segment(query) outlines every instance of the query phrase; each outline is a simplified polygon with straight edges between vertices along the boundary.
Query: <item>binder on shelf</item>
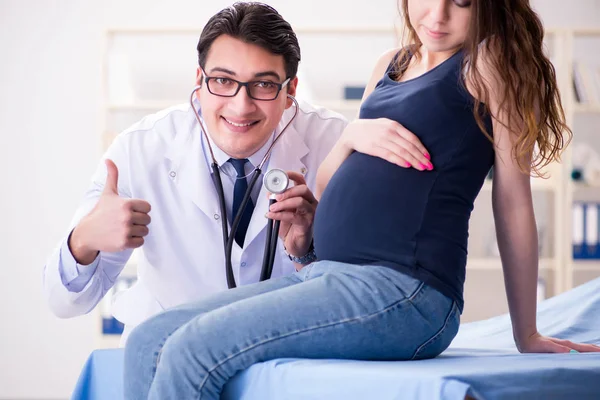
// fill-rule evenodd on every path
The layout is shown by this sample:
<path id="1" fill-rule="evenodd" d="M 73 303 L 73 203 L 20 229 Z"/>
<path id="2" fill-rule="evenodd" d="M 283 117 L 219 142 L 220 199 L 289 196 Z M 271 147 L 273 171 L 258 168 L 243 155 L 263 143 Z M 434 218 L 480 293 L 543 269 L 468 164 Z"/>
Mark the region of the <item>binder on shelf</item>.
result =
<path id="1" fill-rule="evenodd" d="M 575 99 L 577 102 L 585 104 L 600 104 L 600 89 L 596 82 L 599 77 L 596 76 L 599 72 L 596 67 L 583 62 L 578 61 L 573 63 L 573 84 Z"/>
<path id="2" fill-rule="evenodd" d="M 365 86 L 345 86 L 344 89 L 344 99 L 349 100 L 361 100 L 365 90 Z"/>
<path id="3" fill-rule="evenodd" d="M 112 316 L 112 304 L 116 294 L 132 286 L 136 279 L 132 277 L 126 277 L 120 276 L 110 290 L 106 294 L 102 301 L 101 306 L 102 330 L 102 335 L 118 335 L 122 334 L 125 325 Z"/>
<path id="4" fill-rule="evenodd" d="M 584 205 L 580 203 L 573 203 L 572 210 L 572 234 L 573 256 L 574 259 L 579 259 L 584 258 L 583 246 L 584 238 Z"/>
<path id="5" fill-rule="evenodd" d="M 598 258 L 598 204 L 594 203 L 586 203 L 584 211 L 585 215 L 585 232 L 584 239 L 585 237 L 584 248 L 585 258 Z"/>
<path id="6" fill-rule="evenodd" d="M 590 202 L 575 202 L 572 208 L 572 233 L 573 255 L 573 259 L 600 259 L 600 240 L 599 242 L 600 232 L 599 228 L 600 226 L 600 203 Z"/>

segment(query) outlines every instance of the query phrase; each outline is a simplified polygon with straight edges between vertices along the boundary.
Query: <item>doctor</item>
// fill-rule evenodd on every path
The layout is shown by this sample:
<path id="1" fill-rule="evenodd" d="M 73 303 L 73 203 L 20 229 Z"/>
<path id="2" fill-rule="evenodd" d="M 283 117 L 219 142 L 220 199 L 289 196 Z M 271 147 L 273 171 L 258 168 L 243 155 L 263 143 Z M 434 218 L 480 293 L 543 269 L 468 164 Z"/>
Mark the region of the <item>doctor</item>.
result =
<path id="1" fill-rule="evenodd" d="M 114 316 L 126 325 L 122 344 L 132 328 L 162 310 L 199 299 L 227 289 L 220 208 L 210 169 L 211 156 L 191 106 L 182 104 L 146 117 L 119 135 L 106 152 L 92 179 L 92 183 L 64 238 L 45 265 L 44 286 L 50 308 L 59 317 L 71 317 L 85 314 L 95 307 L 115 281 L 135 248 L 139 248 L 137 283 L 117 298 L 113 308 Z M 300 51 L 296 36 L 289 24 L 272 7 L 257 3 L 237 3 L 213 16 L 202 31 L 197 48 L 199 64 L 195 83 L 200 86 L 194 102 L 206 129 L 220 171 L 230 225 L 234 211 L 236 181 L 245 179 L 260 162 L 274 139 L 297 111 L 288 95 L 295 95 Z M 295 184 L 277 204 L 278 208 L 267 216 L 282 220 L 280 232 L 290 257 L 284 251 L 284 244 L 279 241 L 272 277 L 293 273 L 296 264 L 291 260 L 309 262 L 313 219 L 316 202 L 313 193 L 317 168 L 329 152 L 346 125 L 345 119 L 336 114 L 301 103 L 297 116 L 276 143 L 262 173 L 276 167 L 287 171 Z M 233 272 L 238 286 L 258 282 L 265 243 L 268 199 L 260 179 L 251 196 L 253 210 L 236 235 L 232 254 Z M 260 88 L 276 87 L 276 93 L 267 100 Z M 222 89 L 233 86 L 233 92 Z"/>

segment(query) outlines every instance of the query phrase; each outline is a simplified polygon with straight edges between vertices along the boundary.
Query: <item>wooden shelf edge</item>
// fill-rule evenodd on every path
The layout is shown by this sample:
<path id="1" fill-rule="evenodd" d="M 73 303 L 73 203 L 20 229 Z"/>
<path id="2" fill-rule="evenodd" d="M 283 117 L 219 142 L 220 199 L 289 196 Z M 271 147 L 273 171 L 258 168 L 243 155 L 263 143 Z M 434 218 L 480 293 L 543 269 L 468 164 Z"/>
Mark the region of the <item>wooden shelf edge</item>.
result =
<path id="1" fill-rule="evenodd" d="M 531 186 L 532 190 L 545 191 L 553 191 L 557 189 L 557 181 L 553 179 L 544 179 L 539 178 L 531 180 Z M 486 181 L 482 187 L 481 192 L 492 192 L 492 183 L 490 180 L 486 180 Z"/>
<path id="2" fill-rule="evenodd" d="M 600 259 L 571 259 L 571 269 L 573 272 L 578 271 L 596 271 L 600 272 Z"/>
<path id="3" fill-rule="evenodd" d="M 399 28 L 391 25 L 341 25 L 339 26 L 292 26 L 296 34 L 384 34 L 397 33 Z M 200 35 L 202 27 L 181 28 L 173 27 L 113 27 L 106 30 L 107 34 L 111 35 L 120 34 L 189 34 Z"/>
<path id="4" fill-rule="evenodd" d="M 166 101 L 140 101 L 128 103 L 122 103 L 116 102 L 107 104 L 107 109 L 113 111 L 119 111 L 123 110 L 128 111 L 156 111 L 172 107 L 178 104 L 184 103 L 184 101 L 176 100 L 169 101 L 165 100 Z M 358 110 L 361 104 L 361 100 L 330 99 L 332 100 L 318 100 L 308 101 L 308 103 L 318 106 L 329 108 L 333 110 L 338 110 L 342 109 L 347 110 Z"/>
<path id="5" fill-rule="evenodd" d="M 316 25 L 312 26 L 308 25 L 302 26 L 292 26 L 294 30 L 297 34 L 306 33 L 314 34 L 333 33 L 331 34 L 340 33 L 396 33 L 400 27 L 392 25 L 342 25 L 336 26 Z M 167 26 L 159 27 L 120 27 L 117 26 L 106 29 L 107 34 L 162 34 L 166 33 L 173 34 L 195 34 L 200 35 L 202 27 L 171 27 Z M 600 28 L 591 27 L 585 28 L 544 27 L 545 34 L 557 35 L 570 33 L 577 36 L 600 36 Z"/>
<path id="6" fill-rule="evenodd" d="M 495 270 L 502 271 L 502 264 L 500 258 L 492 257 L 486 257 L 482 258 L 469 258 L 467 261 L 467 270 Z M 539 261 L 539 270 L 542 271 L 552 270 L 556 270 L 557 261 L 552 258 L 541 258 Z"/>
<path id="7" fill-rule="evenodd" d="M 180 100 L 176 100 L 170 101 L 165 100 L 163 101 L 143 101 L 127 103 L 109 103 L 106 108 L 111 111 L 157 111 L 171 107 L 175 106 L 175 105 L 184 103 L 185 101 Z"/>
<path id="8" fill-rule="evenodd" d="M 573 107 L 573 111 L 578 114 L 585 113 L 600 113 L 600 104 L 598 103 L 575 103 Z"/>

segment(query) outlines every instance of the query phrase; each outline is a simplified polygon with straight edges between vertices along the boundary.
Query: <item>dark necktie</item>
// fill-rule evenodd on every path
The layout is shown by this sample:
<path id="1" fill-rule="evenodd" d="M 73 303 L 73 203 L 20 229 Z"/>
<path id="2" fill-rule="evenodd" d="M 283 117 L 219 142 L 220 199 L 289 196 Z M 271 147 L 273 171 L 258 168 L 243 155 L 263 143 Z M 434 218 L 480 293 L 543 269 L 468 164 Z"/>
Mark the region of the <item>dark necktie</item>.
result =
<path id="1" fill-rule="evenodd" d="M 228 159 L 235 169 L 237 174 L 234 187 L 234 191 L 232 213 L 233 211 L 232 222 L 234 221 L 248 187 L 244 166 L 248 161 L 248 159 Z M 240 247 L 243 247 L 245 235 L 249 225 L 254 207 L 252 199 L 250 199 L 244 211 L 234 239 Z"/>

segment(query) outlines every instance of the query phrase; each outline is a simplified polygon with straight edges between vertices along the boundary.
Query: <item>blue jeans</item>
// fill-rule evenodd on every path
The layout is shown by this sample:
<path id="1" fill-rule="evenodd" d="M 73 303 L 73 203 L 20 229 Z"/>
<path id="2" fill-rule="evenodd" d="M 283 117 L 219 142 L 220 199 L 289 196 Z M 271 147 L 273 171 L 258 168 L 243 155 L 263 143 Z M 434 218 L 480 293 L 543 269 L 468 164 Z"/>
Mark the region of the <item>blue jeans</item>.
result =
<path id="1" fill-rule="evenodd" d="M 314 263 L 291 275 L 222 292 L 204 300 L 165 311 L 138 326 L 129 336 L 125 351 L 125 399 L 218 399 L 227 380 L 253 364 L 277 358 L 312 358 L 374 360 L 409 360 L 435 357 L 448 347 L 458 330 L 459 312 L 455 303 L 432 288 L 415 279 L 386 267 L 353 265 L 326 261 Z"/>

